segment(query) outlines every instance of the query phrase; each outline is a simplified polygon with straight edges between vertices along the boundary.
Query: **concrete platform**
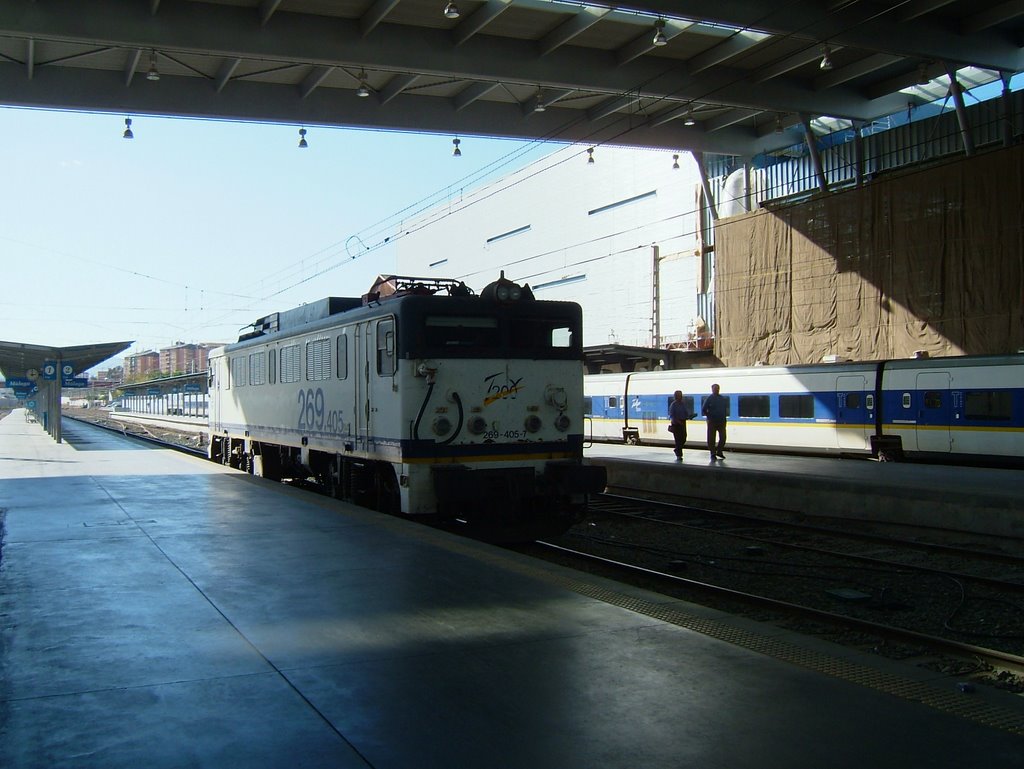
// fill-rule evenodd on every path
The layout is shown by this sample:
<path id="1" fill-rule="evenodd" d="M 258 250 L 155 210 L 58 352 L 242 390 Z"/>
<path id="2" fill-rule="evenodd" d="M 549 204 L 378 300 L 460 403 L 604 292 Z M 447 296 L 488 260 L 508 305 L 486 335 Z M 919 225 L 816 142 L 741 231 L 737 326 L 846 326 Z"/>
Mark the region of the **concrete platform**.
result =
<path id="1" fill-rule="evenodd" d="M 1020 539 L 1024 537 L 1024 470 L 904 463 L 885 463 L 864 459 L 821 458 L 728 452 L 725 460 L 711 461 L 707 450 L 685 449 L 682 462 L 673 457 L 672 448 L 595 443 L 584 451 L 587 461 L 607 468 L 609 488 L 623 492 L 771 508 L 814 516 L 831 516 L 869 521 L 896 522 Z"/>
<path id="2" fill-rule="evenodd" d="M 60 446 L 16 412 L 0 422 L 0 506 L 4 530 L 0 559 L 0 766 L 7 768 L 312 767 L 588 767 L 749 769 L 1024 766 L 1024 709 L 1021 699 L 990 690 L 961 694 L 952 679 L 853 653 L 709 610 L 533 561 L 490 546 L 375 514 L 78 424 L 68 424 Z"/>

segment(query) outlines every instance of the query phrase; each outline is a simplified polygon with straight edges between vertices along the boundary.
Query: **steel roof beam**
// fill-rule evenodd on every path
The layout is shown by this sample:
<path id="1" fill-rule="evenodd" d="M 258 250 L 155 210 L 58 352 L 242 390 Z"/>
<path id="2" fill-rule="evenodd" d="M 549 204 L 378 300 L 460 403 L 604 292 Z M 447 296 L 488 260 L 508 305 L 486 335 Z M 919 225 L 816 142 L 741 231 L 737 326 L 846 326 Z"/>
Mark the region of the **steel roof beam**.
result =
<path id="1" fill-rule="evenodd" d="M 404 91 L 408 89 L 420 79 L 418 75 L 395 75 L 378 93 L 378 100 L 381 105 L 386 104 L 391 101 Z"/>
<path id="2" fill-rule="evenodd" d="M 987 68 L 1019 71 L 1024 68 L 1020 48 L 1005 36 L 989 32 L 966 36 L 930 19 L 923 12 L 911 23 L 900 23 L 898 2 L 887 7 L 865 2 L 851 4 L 837 10 L 830 10 L 814 0 L 798 0 L 770 5 L 767 12 L 764 0 L 631 0 L 630 8 L 636 11 L 674 18 L 684 17 L 812 41 L 924 59 L 949 59 Z M 602 7 L 612 4 L 603 0 L 593 0 L 594 5 Z"/>
<path id="3" fill-rule="evenodd" d="M 679 150 L 697 150 L 715 153 L 753 155 L 793 143 L 772 135 L 760 137 L 753 130 L 729 128 L 709 134 L 675 124 L 659 126 L 636 124 L 635 115 L 610 115 L 597 124 L 582 119 L 566 121 L 567 110 L 558 109 L 535 113 L 525 120 L 519 104 L 477 101 L 472 108 L 453 112 L 451 99 L 403 93 L 393 97 L 387 109 L 366 109 L 364 99 L 337 99 L 335 89 L 317 88 L 304 99 L 294 86 L 253 82 L 237 77 L 230 87 L 216 94 L 202 78 L 162 75 L 158 88 L 111 88 L 119 80 L 117 73 L 79 68 L 39 68 L 32 82 L 26 81 L 20 64 L 0 64 L 0 89 L 7 105 L 33 107 L 60 105 L 66 109 L 138 115 L 147 114 L 312 125 L 329 125 L 390 130 L 496 136 L 528 140 L 621 144 Z"/>
<path id="4" fill-rule="evenodd" d="M 496 19 L 510 7 L 512 0 L 487 0 L 489 1 L 475 11 L 453 29 L 452 36 L 455 45 L 460 45 L 479 32 Z"/>
<path id="5" fill-rule="evenodd" d="M 308 97 L 310 93 L 322 84 L 325 79 L 337 68 L 334 67 L 314 67 L 304 79 L 299 88 L 302 98 Z"/>
<path id="6" fill-rule="evenodd" d="M 720 66 L 693 76 L 665 67 L 665 62 L 649 56 L 620 67 L 603 51 L 569 46 L 540 60 L 533 42 L 501 38 L 472 39 L 462 46 L 453 47 L 447 31 L 388 25 L 387 34 L 375 35 L 372 42 L 359 36 L 358 22 L 288 15 L 288 25 L 269 35 L 249 22 L 243 8 L 190 3 L 170 6 L 162 13 L 160 29 L 123 15 L 115 16 L 116 0 L 95 0 L 83 6 L 73 2 L 74 14 L 69 11 L 68 0 L 53 0 L 16 15 L 0 4 L 0 32 L 29 37 L 42 30 L 48 37 L 132 48 L 137 47 L 205 53 L 223 58 L 236 57 L 302 65 L 353 66 L 466 80 L 535 84 L 544 87 L 623 95 L 643 83 L 645 97 L 676 101 L 711 100 L 719 104 L 736 107 L 827 114 L 838 117 L 869 119 L 904 108 L 904 98 L 887 96 L 870 101 L 854 90 L 838 88 L 818 93 L 797 81 L 753 85 L 747 80 L 749 72 Z"/>
<path id="7" fill-rule="evenodd" d="M 398 4 L 401 0 L 377 0 L 363 15 L 360 19 L 360 31 L 363 38 L 369 35 Z"/>
<path id="8" fill-rule="evenodd" d="M 1024 14 L 1024 0 L 1008 0 L 1006 2 L 965 19 L 961 27 L 963 33 L 969 35 L 985 30 L 1002 23 L 1014 20 Z"/>
<path id="9" fill-rule="evenodd" d="M 558 48 L 566 44 L 574 38 L 598 22 L 612 10 L 584 7 L 580 12 L 550 32 L 539 42 L 538 47 L 542 56 L 546 56 Z"/>

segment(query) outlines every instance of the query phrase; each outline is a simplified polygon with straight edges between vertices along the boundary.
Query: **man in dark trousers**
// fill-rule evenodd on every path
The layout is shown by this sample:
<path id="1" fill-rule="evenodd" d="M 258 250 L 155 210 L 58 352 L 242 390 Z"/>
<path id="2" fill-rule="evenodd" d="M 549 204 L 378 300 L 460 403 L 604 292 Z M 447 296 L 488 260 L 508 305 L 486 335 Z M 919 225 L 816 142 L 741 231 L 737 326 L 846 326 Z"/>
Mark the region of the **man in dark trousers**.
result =
<path id="1" fill-rule="evenodd" d="M 712 394 L 705 399 L 702 409 L 702 414 L 706 417 L 707 429 L 707 444 L 713 462 L 717 457 L 724 459 L 724 447 L 726 440 L 726 426 L 728 411 L 728 399 L 720 394 L 720 384 L 711 384 Z M 715 441 L 717 435 L 717 446 Z"/>
<path id="2" fill-rule="evenodd" d="M 672 401 L 669 406 L 670 429 L 673 433 L 674 439 L 674 453 L 677 459 L 682 459 L 682 452 L 687 439 L 687 428 L 686 421 L 693 416 L 683 400 L 683 396 L 681 390 L 676 390 Z"/>

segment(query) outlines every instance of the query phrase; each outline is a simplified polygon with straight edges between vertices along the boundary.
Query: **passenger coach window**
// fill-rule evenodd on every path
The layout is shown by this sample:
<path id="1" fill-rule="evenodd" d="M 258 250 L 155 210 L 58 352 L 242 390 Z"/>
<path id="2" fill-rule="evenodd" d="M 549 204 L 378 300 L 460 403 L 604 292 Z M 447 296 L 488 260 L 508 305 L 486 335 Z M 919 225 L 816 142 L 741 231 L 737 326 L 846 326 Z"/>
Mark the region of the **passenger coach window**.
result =
<path id="1" fill-rule="evenodd" d="M 337 337 L 337 377 L 342 380 L 347 378 L 348 371 L 347 340 L 347 335 L 343 334 Z"/>
<path id="2" fill-rule="evenodd" d="M 766 418 L 770 416 L 770 398 L 766 395 L 742 395 L 738 397 L 739 417 Z"/>
<path id="3" fill-rule="evenodd" d="M 283 383 L 291 383 L 298 382 L 300 377 L 300 368 L 299 345 L 288 345 L 280 349 L 280 381 Z"/>
<path id="4" fill-rule="evenodd" d="M 861 393 L 852 392 L 851 393 L 847 393 L 845 397 L 844 408 L 851 409 L 859 409 L 861 405 Z"/>
<path id="5" fill-rule="evenodd" d="M 593 406 L 592 397 L 588 396 L 584 396 L 584 415 L 591 415 L 593 412 Z"/>
<path id="6" fill-rule="evenodd" d="M 927 408 L 936 409 L 942 407 L 942 401 L 941 392 L 937 391 L 926 391 L 924 394 L 924 406 Z"/>
<path id="7" fill-rule="evenodd" d="M 329 339 L 317 339 L 306 342 L 306 379 L 310 381 L 317 381 L 331 379 L 331 347 Z"/>
<path id="8" fill-rule="evenodd" d="M 1010 391 L 975 391 L 966 393 L 964 413 L 965 418 L 970 420 L 993 421 L 1010 421 L 1012 417 L 1012 399 Z"/>
<path id="9" fill-rule="evenodd" d="M 265 352 L 256 352 L 249 355 L 249 382 L 253 385 L 261 385 L 265 383 Z"/>
<path id="10" fill-rule="evenodd" d="M 814 396 L 809 394 L 779 395 L 779 414 L 780 418 L 814 418 Z"/>
<path id="11" fill-rule="evenodd" d="M 382 320 L 377 325 L 377 373 L 381 376 L 394 376 L 396 369 L 395 331 L 393 320 Z"/>

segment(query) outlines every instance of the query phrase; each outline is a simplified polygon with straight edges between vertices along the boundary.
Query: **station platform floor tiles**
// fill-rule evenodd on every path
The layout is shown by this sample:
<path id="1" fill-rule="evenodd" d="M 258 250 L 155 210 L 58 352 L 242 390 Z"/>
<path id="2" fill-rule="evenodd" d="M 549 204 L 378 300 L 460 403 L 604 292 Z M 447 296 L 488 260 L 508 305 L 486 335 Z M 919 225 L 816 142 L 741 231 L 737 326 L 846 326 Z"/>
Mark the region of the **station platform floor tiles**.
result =
<path id="1" fill-rule="evenodd" d="M 586 462 L 606 467 L 609 491 L 659 498 L 754 506 L 810 516 L 846 518 L 885 523 L 899 523 L 1024 539 L 1024 470 L 900 462 L 879 462 L 864 458 L 813 457 L 736 452 L 726 449 L 726 459 L 711 461 L 707 449 L 686 448 L 682 461 L 676 459 L 670 446 L 607 444 L 595 443 L 585 449 Z"/>
<path id="2" fill-rule="evenodd" d="M 996 690 L 961 694 L 951 680 L 551 565 L 478 542 L 370 512 L 77 424 L 69 424 L 59 445 L 15 413 L 0 421 L 0 501 L 5 529 L 0 559 L 0 767 L 34 767 L 217 767 L 365 767 L 397 769 L 442 767 L 796 769 L 1024 767 L 1024 704 Z"/>

